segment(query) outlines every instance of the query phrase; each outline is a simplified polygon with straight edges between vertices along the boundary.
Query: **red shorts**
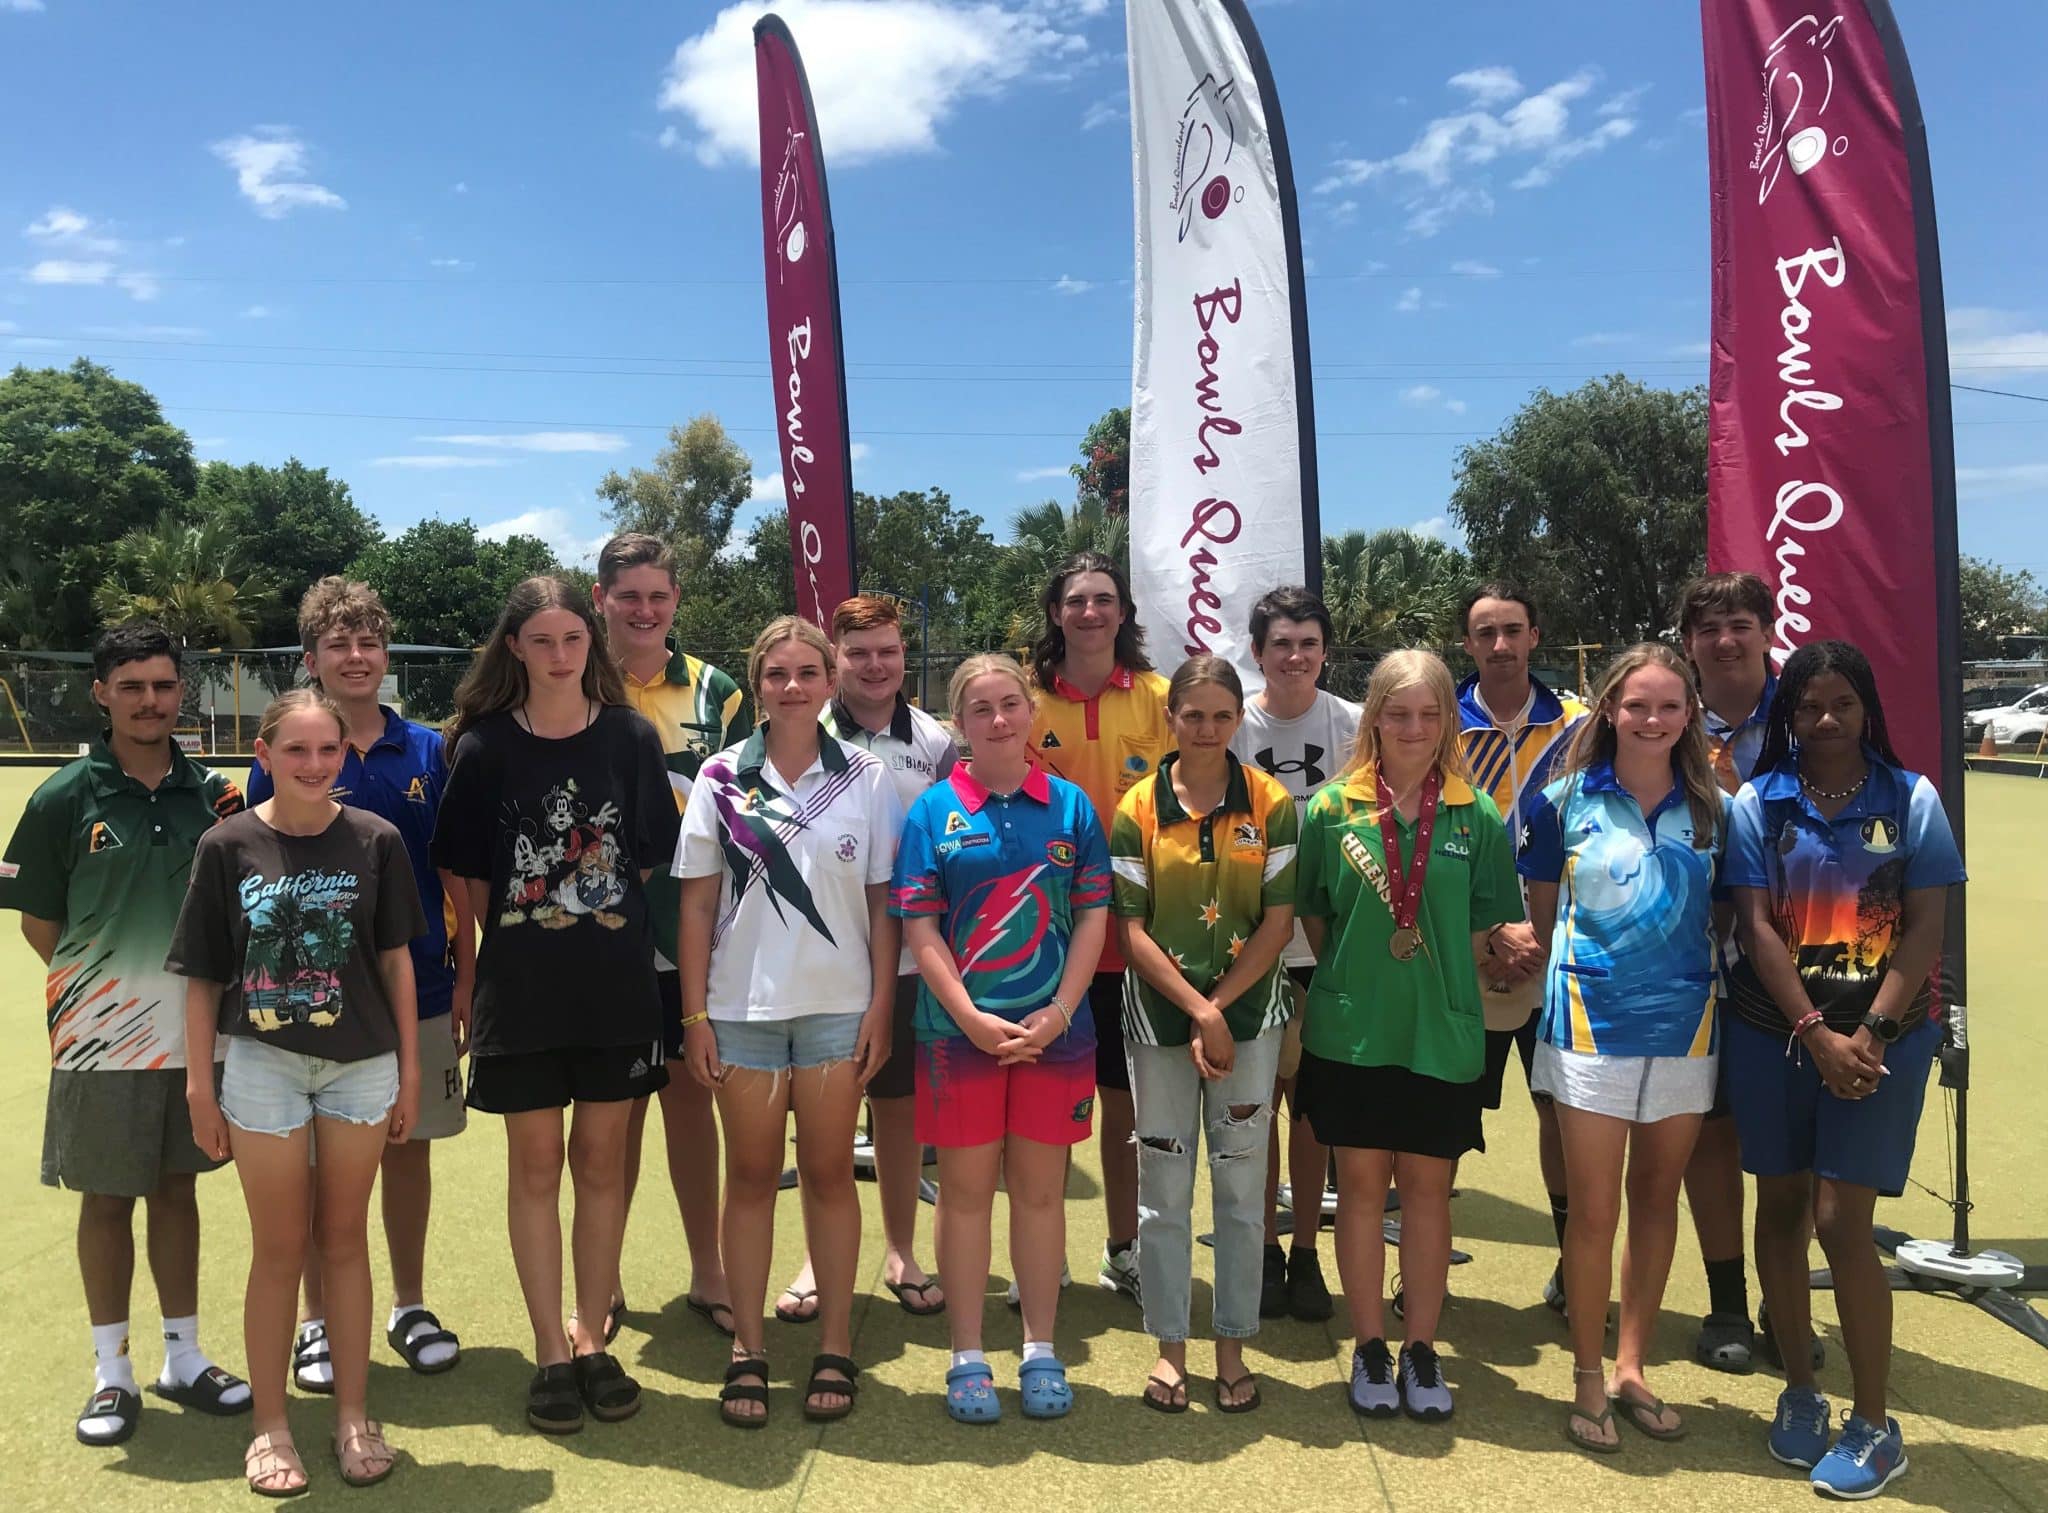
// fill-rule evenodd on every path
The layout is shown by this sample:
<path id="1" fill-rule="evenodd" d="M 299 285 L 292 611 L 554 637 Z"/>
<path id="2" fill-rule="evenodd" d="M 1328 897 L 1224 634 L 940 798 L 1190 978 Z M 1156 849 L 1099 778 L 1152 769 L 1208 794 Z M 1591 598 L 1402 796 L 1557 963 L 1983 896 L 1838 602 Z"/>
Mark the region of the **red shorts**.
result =
<path id="1" fill-rule="evenodd" d="M 1096 1071 L 1092 1055 L 1055 1063 L 1039 1062 L 1004 1065 L 978 1049 L 963 1035 L 917 1045 L 914 1078 L 916 1140 L 936 1147 L 957 1149 L 990 1144 L 1011 1134 L 1049 1145 L 1068 1146 L 1084 1141 L 1091 1131 Z"/>

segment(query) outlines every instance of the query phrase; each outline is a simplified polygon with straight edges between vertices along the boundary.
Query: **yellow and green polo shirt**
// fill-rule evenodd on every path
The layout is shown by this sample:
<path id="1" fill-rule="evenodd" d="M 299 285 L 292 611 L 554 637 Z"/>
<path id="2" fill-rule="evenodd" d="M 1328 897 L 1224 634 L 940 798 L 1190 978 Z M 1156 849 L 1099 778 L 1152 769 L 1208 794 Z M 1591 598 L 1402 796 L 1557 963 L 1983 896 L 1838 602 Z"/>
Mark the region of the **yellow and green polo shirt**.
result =
<path id="1" fill-rule="evenodd" d="M 741 741 L 747 733 L 743 718 L 744 692 L 731 676 L 698 658 L 677 649 L 658 678 L 642 683 L 628 670 L 623 675 L 629 702 L 658 732 L 679 814 L 685 810 L 691 786 L 705 759 Z M 681 885 L 669 874 L 668 858 L 656 858 L 646 885 L 657 950 L 657 967 L 665 971 L 675 969 Z"/>
<path id="2" fill-rule="evenodd" d="M 1474 1081 L 1484 1073 L 1484 1021 L 1470 935 L 1525 917 L 1507 833 L 1493 800 L 1460 777 L 1445 773 L 1416 926 L 1423 936 L 1423 948 L 1405 962 L 1390 953 L 1393 912 L 1364 874 L 1366 860 L 1385 870 L 1374 768 L 1368 764 L 1326 786 L 1310 801 L 1301 836 L 1297 875 L 1297 914 L 1328 921 L 1324 945 L 1309 992 L 1303 1030 L 1303 1050 L 1327 1060 L 1368 1067 L 1395 1066 L 1453 1084 Z M 1411 858 L 1416 826 L 1396 816 L 1404 862 Z"/>
<path id="3" fill-rule="evenodd" d="M 1034 691 L 1034 718 L 1029 743 L 1033 757 L 1051 773 L 1077 785 L 1089 799 L 1106 839 L 1122 796 L 1156 771 L 1172 745 L 1165 712 L 1168 680 L 1156 672 L 1119 666 L 1094 695 L 1085 695 L 1057 675 L 1051 687 Z M 1122 973 L 1125 963 L 1113 933 L 1104 945 L 1097 971 Z"/>
<path id="4" fill-rule="evenodd" d="M 1112 909 L 1118 916 L 1144 920 L 1147 931 L 1198 990 L 1207 994 L 1226 973 L 1269 909 L 1294 903 L 1298 825 L 1293 798 L 1275 778 L 1228 757 L 1229 776 L 1222 805 L 1201 817 L 1188 814 L 1174 791 L 1170 775 L 1178 753 L 1166 756 L 1154 777 L 1133 787 L 1119 803 L 1109 836 L 1113 876 Z M 1178 1005 L 1127 967 L 1122 1021 L 1125 1038 L 1144 1045 L 1181 1046 L 1189 1042 L 1193 1022 Z M 1278 957 L 1265 975 L 1223 1010 L 1234 1040 L 1245 1041 L 1285 1025 L 1293 1010 Z"/>
<path id="5" fill-rule="evenodd" d="M 86 755 L 58 770 L 30 796 L 0 864 L 0 907 L 63 924 L 46 978 L 46 1004 L 53 1068 L 66 1071 L 176 1069 L 185 1066 L 185 980 L 165 967 L 165 955 L 183 903 L 197 843 L 216 822 L 243 809 L 243 793 L 228 777 L 191 760 L 173 747 L 167 774 L 153 791 L 126 774 L 102 734 Z"/>

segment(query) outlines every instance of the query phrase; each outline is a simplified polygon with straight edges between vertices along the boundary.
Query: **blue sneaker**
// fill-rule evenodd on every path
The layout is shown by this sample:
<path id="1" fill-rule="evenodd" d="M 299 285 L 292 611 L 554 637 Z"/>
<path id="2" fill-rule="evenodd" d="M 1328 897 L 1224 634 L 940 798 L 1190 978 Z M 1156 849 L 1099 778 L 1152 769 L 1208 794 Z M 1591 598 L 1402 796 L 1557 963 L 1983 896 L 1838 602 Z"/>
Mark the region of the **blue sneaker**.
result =
<path id="1" fill-rule="evenodd" d="M 1810 1470 L 1828 1453 L 1830 1438 L 1831 1416 L 1829 1401 L 1814 1388 L 1787 1387 L 1778 1397 L 1776 1414 L 1768 1439 L 1769 1450 L 1774 1459 L 1784 1464 Z"/>
<path id="2" fill-rule="evenodd" d="M 1844 1428 L 1835 1445 L 1812 1470 L 1809 1479 L 1816 1493 L 1840 1499 L 1859 1500 L 1873 1497 L 1909 1467 L 1897 1421 L 1888 1417 L 1883 1431 L 1852 1413 L 1846 1415 Z"/>

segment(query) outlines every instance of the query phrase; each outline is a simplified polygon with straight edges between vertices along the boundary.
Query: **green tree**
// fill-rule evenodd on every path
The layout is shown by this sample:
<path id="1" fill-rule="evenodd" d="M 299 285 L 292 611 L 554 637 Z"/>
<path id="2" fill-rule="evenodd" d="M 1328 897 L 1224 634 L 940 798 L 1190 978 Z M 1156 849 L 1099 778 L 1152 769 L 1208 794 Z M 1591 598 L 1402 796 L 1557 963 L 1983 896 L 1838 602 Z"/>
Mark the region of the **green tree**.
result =
<path id="1" fill-rule="evenodd" d="M 1323 597 L 1333 616 L 1335 645 L 1378 654 L 1404 647 L 1440 647 L 1456 638 L 1456 605 L 1471 575 L 1471 564 L 1464 554 L 1443 541 L 1404 529 L 1383 529 L 1369 534 L 1357 529 L 1323 539 Z"/>
<path id="2" fill-rule="evenodd" d="M 993 585 L 1001 566 L 1002 552 L 979 516 L 955 506 L 946 490 L 934 488 L 879 497 L 856 492 L 854 506 L 857 559 L 863 589 L 892 593 L 912 604 L 911 631 L 915 633 L 915 607 L 929 604 L 931 646 L 949 649 L 995 644 L 1007 630 L 1007 611 Z"/>
<path id="3" fill-rule="evenodd" d="M 549 545 L 533 536 L 513 535 L 500 542 L 482 538 L 468 518 L 455 521 L 423 520 L 395 537 L 373 545 L 347 567 L 348 575 L 365 580 L 378 591 L 393 618 L 397 641 L 463 647 L 475 647 L 489 634 L 512 588 L 524 578 L 560 570 Z"/>
<path id="4" fill-rule="evenodd" d="M 737 511 L 752 496 L 752 459 L 731 439 L 716 416 L 705 413 L 670 431 L 667 445 L 656 455 L 652 468 L 607 473 L 596 491 L 617 530 L 646 532 L 667 541 L 676 552 L 680 571 L 686 582 L 706 568 L 728 548 Z"/>
<path id="5" fill-rule="evenodd" d="M 1000 582 L 1002 601 L 1008 606 L 1010 638 L 1019 645 L 1036 635 L 1042 620 L 1041 598 L 1047 582 L 1059 564 L 1080 551 L 1097 551 L 1113 559 L 1129 574 L 1129 522 L 1127 514 L 1110 511 L 1102 502 L 1084 499 L 1067 508 L 1053 500 L 1023 509 L 1011 521 L 1012 540 L 1003 553 Z"/>
<path id="6" fill-rule="evenodd" d="M 1542 604 L 1546 639 L 1553 644 L 1581 641 L 1623 644 L 1665 633 L 1673 623 L 1679 589 L 1703 567 L 1705 550 L 1707 401 L 1704 387 L 1682 391 L 1656 390 L 1616 374 L 1562 395 L 1539 389 L 1497 436 L 1461 450 L 1450 505 L 1478 573 L 1510 576 L 1523 582 Z"/>
<path id="7" fill-rule="evenodd" d="M 132 530 L 148 527 L 167 510 L 183 510 L 194 494 L 196 475 L 187 433 L 167 422 L 150 392 L 83 358 L 65 370 L 16 368 L 0 382 L 0 550 L 7 554 L 7 590 L 0 593 L 0 642 L 76 648 L 90 641 L 98 622 L 92 599 L 112 566 L 115 543 Z"/>
<path id="8" fill-rule="evenodd" d="M 1069 469 L 1077 481 L 1077 502 L 1100 504 L 1109 514 L 1128 515 L 1129 506 L 1130 408 L 1110 409 L 1092 425 L 1079 446 L 1082 461 Z"/>
<path id="9" fill-rule="evenodd" d="M 1978 557 L 1963 555 L 1959 567 L 1962 632 L 1961 655 L 1965 661 L 1997 659 L 2005 654 L 2001 638 L 2017 635 L 2040 635 L 2048 632 L 2048 596 L 2030 571 L 2008 569 Z"/>
<path id="10" fill-rule="evenodd" d="M 243 542 L 250 560 L 262 564 L 279 592 L 256 618 L 255 632 L 261 645 L 297 642 L 297 606 L 306 588 L 321 577 L 340 572 L 382 538 L 377 523 L 354 503 L 347 484 L 321 468 L 310 468 L 294 457 L 280 467 L 215 461 L 204 466 L 198 478 L 197 507 L 202 517 L 217 519 Z"/>
<path id="11" fill-rule="evenodd" d="M 191 522 L 168 508 L 151 528 L 133 529 L 113 544 L 111 570 L 95 592 L 92 601 L 102 623 L 112 625 L 139 618 L 155 621 L 190 646 L 242 649 L 253 645 L 256 617 L 275 596 L 261 572 L 251 566 L 243 544 L 218 518 Z"/>

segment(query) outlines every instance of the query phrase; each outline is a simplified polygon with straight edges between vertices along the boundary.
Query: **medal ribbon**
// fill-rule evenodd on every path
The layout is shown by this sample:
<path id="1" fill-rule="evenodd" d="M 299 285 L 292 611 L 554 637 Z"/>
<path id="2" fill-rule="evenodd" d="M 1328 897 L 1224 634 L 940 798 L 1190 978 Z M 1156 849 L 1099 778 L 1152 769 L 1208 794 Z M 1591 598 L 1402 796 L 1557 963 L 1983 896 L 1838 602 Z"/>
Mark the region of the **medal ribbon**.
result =
<path id="1" fill-rule="evenodd" d="M 1408 867 L 1403 868 L 1399 847 L 1398 818 L 1394 797 L 1381 772 L 1375 770 L 1378 823 L 1388 870 L 1391 874 L 1394 896 L 1389 902 L 1396 928 L 1412 929 L 1418 916 L 1423 886 L 1431 852 L 1431 840 L 1441 787 L 1441 773 L 1433 767 L 1423 783 L 1417 817 L 1415 849 Z"/>

